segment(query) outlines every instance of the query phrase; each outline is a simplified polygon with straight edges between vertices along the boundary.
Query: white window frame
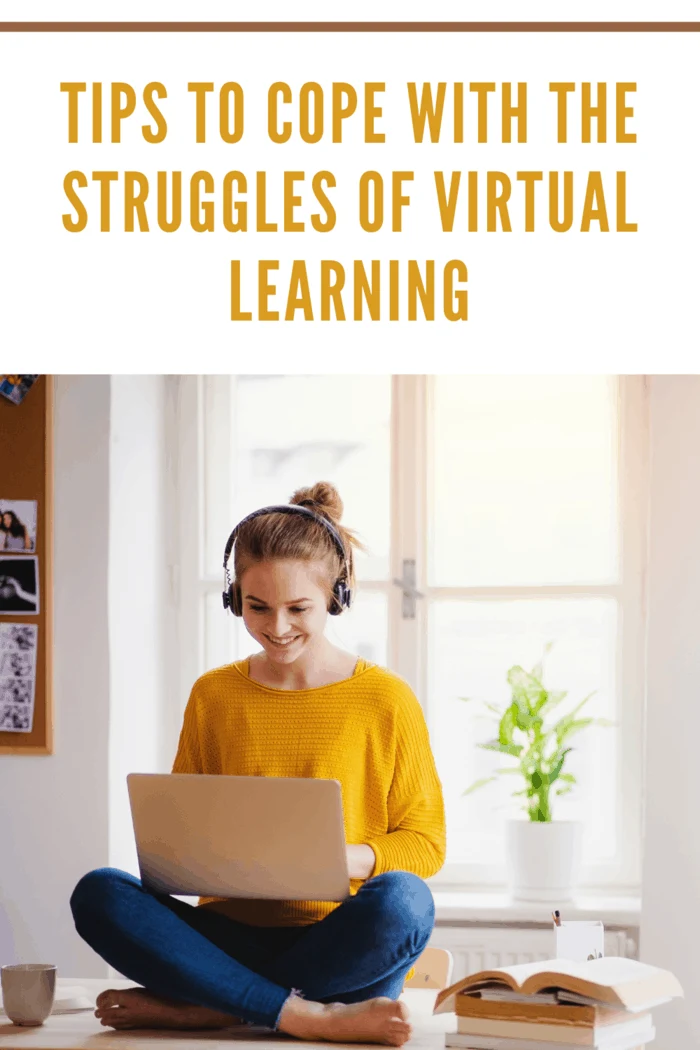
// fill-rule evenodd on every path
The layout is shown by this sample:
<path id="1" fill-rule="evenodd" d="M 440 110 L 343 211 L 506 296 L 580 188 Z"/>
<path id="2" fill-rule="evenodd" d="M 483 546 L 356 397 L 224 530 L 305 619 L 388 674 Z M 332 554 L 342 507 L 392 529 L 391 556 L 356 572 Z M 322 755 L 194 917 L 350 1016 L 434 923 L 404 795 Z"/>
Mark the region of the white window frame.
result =
<path id="1" fill-rule="evenodd" d="M 391 568 L 389 581 L 360 583 L 363 590 L 388 594 L 388 664 L 411 684 L 424 708 L 429 728 L 432 714 L 428 701 L 428 642 L 427 619 L 431 599 L 492 600 L 533 598 L 614 597 L 619 604 L 617 665 L 619 714 L 617 855 L 615 862 L 584 871 L 581 892 L 636 896 L 640 893 L 643 806 L 642 793 L 643 758 L 647 500 L 648 480 L 648 396 L 646 376 L 618 377 L 618 444 L 620 578 L 616 584 L 494 587 L 428 587 L 427 573 L 429 476 L 432 452 L 429 447 L 432 389 L 432 376 L 402 375 L 392 377 Z M 190 687 L 203 669 L 204 637 L 203 596 L 223 588 L 223 578 L 205 577 L 203 539 L 206 530 L 203 376 L 168 376 L 170 425 L 176 460 L 172 465 L 177 482 L 171 499 L 176 521 L 171 572 L 173 596 L 178 605 L 180 718 Z M 505 888 L 504 870 L 499 867 L 451 862 L 430 882 L 443 890 L 497 891 Z M 402 562 L 409 557 L 416 562 L 416 587 L 426 597 L 418 601 L 415 619 L 401 618 L 401 590 L 390 581 L 402 577 Z M 223 431 L 231 425 L 228 417 L 222 414 Z"/>

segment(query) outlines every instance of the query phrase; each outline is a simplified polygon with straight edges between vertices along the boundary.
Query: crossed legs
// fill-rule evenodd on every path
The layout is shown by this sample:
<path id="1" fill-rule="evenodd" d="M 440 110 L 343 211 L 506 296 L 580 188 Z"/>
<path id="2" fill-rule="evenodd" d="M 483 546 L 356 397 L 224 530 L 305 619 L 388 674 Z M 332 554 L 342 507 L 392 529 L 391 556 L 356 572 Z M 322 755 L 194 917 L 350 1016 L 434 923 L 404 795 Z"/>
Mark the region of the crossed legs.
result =
<path id="1" fill-rule="evenodd" d="M 371 879 L 326 918 L 309 926 L 270 929 L 246 926 L 206 908 L 195 908 L 173 898 L 153 896 L 132 876 L 114 869 L 99 869 L 82 878 L 70 900 L 78 932 L 115 969 L 144 987 L 123 993 L 105 992 L 98 1002 L 98 1016 L 109 1026 L 225 1027 L 240 1019 L 273 1027 L 300 1037 L 384 1042 L 399 1046 L 410 1035 L 405 1006 L 398 1002 L 406 972 L 423 951 L 433 927 L 434 907 L 429 889 L 418 877 L 406 872 L 390 872 Z"/>

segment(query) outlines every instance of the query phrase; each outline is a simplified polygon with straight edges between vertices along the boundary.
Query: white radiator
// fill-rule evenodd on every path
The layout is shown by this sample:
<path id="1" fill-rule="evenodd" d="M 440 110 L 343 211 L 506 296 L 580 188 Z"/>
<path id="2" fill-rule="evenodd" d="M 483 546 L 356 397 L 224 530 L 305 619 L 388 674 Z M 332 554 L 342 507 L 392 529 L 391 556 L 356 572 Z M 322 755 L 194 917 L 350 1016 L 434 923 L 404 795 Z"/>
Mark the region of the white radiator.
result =
<path id="1" fill-rule="evenodd" d="M 453 983 L 469 974 L 486 969 L 548 959 L 554 956 L 554 936 L 551 926 L 544 928 L 510 928 L 502 926 L 436 926 L 430 940 L 432 946 L 448 949 L 454 957 Z M 610 929 L 605 932 L 605 955 L 637 958 L 637 929 Z"/>

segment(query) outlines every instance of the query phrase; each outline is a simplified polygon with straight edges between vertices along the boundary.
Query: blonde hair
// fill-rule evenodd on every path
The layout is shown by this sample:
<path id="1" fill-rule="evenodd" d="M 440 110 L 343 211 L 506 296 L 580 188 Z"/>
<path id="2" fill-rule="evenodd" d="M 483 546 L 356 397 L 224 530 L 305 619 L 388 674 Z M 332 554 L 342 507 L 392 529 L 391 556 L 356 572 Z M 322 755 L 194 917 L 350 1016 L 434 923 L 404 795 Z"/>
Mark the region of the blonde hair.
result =
<path id="1" fill-rule="evenodd" d="M 304 515 L 273 513 L 260 516 L 245 524 L 237 535 L 234 550 L 234 577 L 238 585 L 244 572 L 253 564 L 274 560 L 319 561 L 326 566 L 329 595 L 337 578 L 345 579 L 349 587 L 354 588 L 355 580 L 353 549 L 364 549 L 353 531 L 340 524 L 344 507 L 337 489 L 329 482 L 318 482 L 312 486 L 296 490 L 289 501 L 290 505 L 302 506 L 330 522 L 342 540 L 346 555 L 347 571 L 330 534 L 323 526 Z"/>

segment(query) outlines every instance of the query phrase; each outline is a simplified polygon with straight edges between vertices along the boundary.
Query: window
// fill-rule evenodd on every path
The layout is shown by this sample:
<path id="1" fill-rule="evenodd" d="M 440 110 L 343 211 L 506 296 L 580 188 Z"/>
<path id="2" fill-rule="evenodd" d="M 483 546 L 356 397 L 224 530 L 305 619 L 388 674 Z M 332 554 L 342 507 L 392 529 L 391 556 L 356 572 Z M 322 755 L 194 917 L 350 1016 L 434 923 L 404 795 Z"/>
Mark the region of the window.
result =
<path id="1" fill-rule="evenodd" d="M 222 615 L 221 591 L 223 547 L 233 525 L 253 509 L 270 504 L 287 502 L 296 489 L 322 479 L 335 483 L 345 504 L 344 519 L 361 534 L 369 552 L 357 555 L 357 574 L 361 584 L 351 611 L 340 617 L 329 618 L 328 632 L 334 641 L 375 662 L 388 662 L 387 644 L 390 537 L 390 456 L 391 380 L 389 376 L 271 376 L 205 377 L 203 385 L 204 412 L 205 548 L 205 579 L 213 581 L 205 597 L 205 665 L 210 667 L 245 656 L 254 646 L 241 622 Z"/>
<path id="2" fill-rule="evenodd" d="M 225 616 L 221 602 L 223 547 L 232 526 L 248 512 L 268 503 L 286 502 L 296 488 L 323 479 L 335 482 L 345 503 L 344 521 L 359 532 L 369 551 L 358 557 L 359 586 L 354 610 L 329 621 L 329 634 L 337 643 L 396 670 L 412 684 L 424 708 L 445 793 L 448 817 L 448 861 L 436 882 L 492 888 L 505 882 L 503 821 L 513 814 L 508 778 L 465 798 L 464 789 L 501 759 L 474 746 L 491 731 L 464 696 L 499 702 L 507 700 L 506 670 L 513 664 L 534 665 L 549 640 L 555 643 L 544 665 L 549 686 L 567 690 L 572 704 L 593 691 L 589 712 L 614 720 L 615 729 L 592 729 L 578 738 L 570 767 L 580 781 L 576 792 L 557 801 L 555 817 L 584 819 L 585 884 L 634 892 L 639 883 L 641 807 L 645 433 L 645 391 L 643 378 L 551 376 L 293 376 L 182 377 L 180 401 L 181 477 L 196 477 L 197 500 L 181 496 L 180 631 L 198 644 L 183 648 L 183 688 L 205 669 L 244 656 L 253 645 L 241 623 Z M 420 597 L 404 601 L 400 581 L 412 571 Z"/>

